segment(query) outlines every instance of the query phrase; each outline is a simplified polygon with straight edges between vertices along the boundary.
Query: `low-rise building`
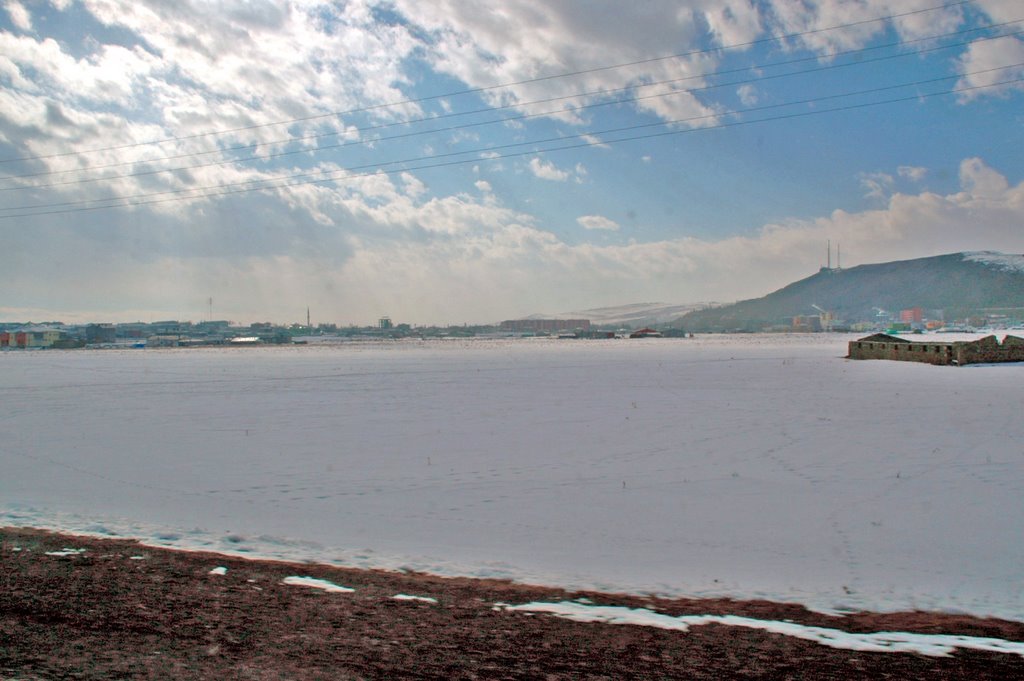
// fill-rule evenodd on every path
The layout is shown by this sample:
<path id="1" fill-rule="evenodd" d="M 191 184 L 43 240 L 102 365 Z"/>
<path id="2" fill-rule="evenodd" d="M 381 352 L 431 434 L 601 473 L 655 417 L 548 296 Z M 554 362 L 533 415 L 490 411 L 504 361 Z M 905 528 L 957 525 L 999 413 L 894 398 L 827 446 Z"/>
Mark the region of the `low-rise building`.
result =
<path id="1" fill-rule="evenodd" d="M 86 335 L 85 339 L 88 344 L 102 344 L 115 343 L 117 339 L 117 329 L 113 324 L 105 323 L 93 323 L 87 325 L 85 331 Z"/>
<path id="2" fill-rule="evenodd" d="M 149 336 L 146 341 L 146 348 L 153 348 L 178 347 L 182 346 L 187 339 L 185 337 L 173 334 L 159 334 Z"/>
<path id="3" fill-rule="evenodd" d="M 1001 343 L 994 335 L 971 341 L 939 341 L 929 340 L 913 341 L 886 334 L 875 334 L 849 343 L 848 359 L 883 359 L 920 362 L 938 365 L 953 365 L 962 366 L 968 364 L 1006 362 L 1024 362 L 1024 339 L 1008 334 Z"/>
<path id="4" fill-rule="evenodd" d="M 900 315 L 900 321 L 909 324 L 918 323 L 922 323 L 924 319 L 924 309 L 919 307 L 910 308 L 901 310 Z"/>
<path id="5" fill-rule="evenodd" d="M 48 348 L 59 342 L 65 335 L 62 330 L 49 327 L 28 327 L 0 333 L 0 347 L 25 349 L 32 348 Z"/>

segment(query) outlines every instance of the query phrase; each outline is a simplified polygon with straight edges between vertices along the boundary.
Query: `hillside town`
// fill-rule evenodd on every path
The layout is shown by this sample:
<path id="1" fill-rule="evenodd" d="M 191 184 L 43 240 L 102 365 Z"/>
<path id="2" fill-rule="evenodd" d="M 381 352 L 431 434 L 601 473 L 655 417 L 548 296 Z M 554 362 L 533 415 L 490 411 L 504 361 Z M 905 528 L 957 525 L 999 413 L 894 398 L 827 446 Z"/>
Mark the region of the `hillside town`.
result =
<path id="1" fill-rule="evenodd" d="M 893 311 L 877 307 L 873 309 L 873 318 L 857 321 L 852 323 L 838 318 L 836 313 L 811 305 L 816 310 L 816 314 L 794 316 L 788 325 L 784 320 L 778 324 L 767 326 L 762 331 L 803 332 L 838 331 L 862 332 L 883 331 L 890 333 L 957 332 L 971 332 L 978 329 L 1001 330 L 1019 328 L 1024 324 L 1024 308 L 991 308 L 977 310 L 962 318 L 947 321 L 942 309 L 926 309 L 919 306 Z"/>

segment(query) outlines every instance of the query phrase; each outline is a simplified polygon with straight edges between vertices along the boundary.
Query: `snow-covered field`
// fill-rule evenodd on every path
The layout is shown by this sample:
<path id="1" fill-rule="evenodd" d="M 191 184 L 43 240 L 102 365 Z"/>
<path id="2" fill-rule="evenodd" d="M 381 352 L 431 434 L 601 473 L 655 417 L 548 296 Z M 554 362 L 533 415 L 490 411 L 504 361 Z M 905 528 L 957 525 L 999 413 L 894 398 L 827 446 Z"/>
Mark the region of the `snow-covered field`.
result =
<path id="1" fill-rule="evenodd" d="M 939 368 L 912 363 L 844 360 L 846 335 L 768 336 L 749 335 L 627 341 L 522 340 L 367 343 L 279 348 L 0 352 L 0 523 L 139 536 L 158 544 L 371 566 L 500 577 L 558 585 L 677 595 L 726 595 L 801 602 L 818 609 L 949 610 L 1024 619 L 1024 364 Z"/>

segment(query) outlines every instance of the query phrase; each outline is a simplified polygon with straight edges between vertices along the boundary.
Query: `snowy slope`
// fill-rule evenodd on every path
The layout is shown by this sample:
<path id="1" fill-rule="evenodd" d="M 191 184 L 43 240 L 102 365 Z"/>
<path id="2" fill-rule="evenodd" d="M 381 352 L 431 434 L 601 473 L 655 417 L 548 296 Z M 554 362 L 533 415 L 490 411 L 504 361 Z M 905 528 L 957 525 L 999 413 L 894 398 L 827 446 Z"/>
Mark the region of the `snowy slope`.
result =
<path id="1" fill-rule="evenodd" d="M 1000 270 L 1024 273 L 1024 255 L 1018 254 L 1006 254 L 998 252 L 988 251 L 982 251 L 978 252 L 967 252 L 963 253 L 963 259 L 967 261 L 977 262 L 988 265 Z"/>
<path id="2" fill-rule="evenodd" d="M 691 312 L 678 321 L 681 327 L 691 331 L 744 329 L 759 330 L 770 325 L 789 325 L 795 315 L 817 315 L 820 308 L 829 310 L 848 323 L 875 319 L 878 309 L 894 311 L 917 307 L 927 310 L 943 310 L 944 320 L 953 320 L 979 316 L 988 308 L 1024 308 L 1024 256 L 991 252 L 957 253 L 884 263 L 862 265 L 846 269 L 825 269 L 759 298 Z"/>
<path id="3" fill-rule="evenodd" d="M 544 583 L 680 595 L 727 595 L 803 602 L 815 608 L 940 609 L 1024 619 L 1024 432 L 1021 364 L 958 368 L 844 360 L 845 336 L 748 336 L 636 341 L 451 341 L 229 350 L 0 352 L 0 523 L 136 534 L 162 544 L 458 574 L 503 576 Z"/>
<path id="4" fill-rule="evenodd" d="M 701 309 L 710 305 L 705 303 L 688 304 L 636 303 L 627 305 L 598 308 L 562 313 L 556 318 L 581 318 L 588 319 L 595 325 L 626 325 L 635 327 L 659 324 L 674 320 L 694 310 Z"/>

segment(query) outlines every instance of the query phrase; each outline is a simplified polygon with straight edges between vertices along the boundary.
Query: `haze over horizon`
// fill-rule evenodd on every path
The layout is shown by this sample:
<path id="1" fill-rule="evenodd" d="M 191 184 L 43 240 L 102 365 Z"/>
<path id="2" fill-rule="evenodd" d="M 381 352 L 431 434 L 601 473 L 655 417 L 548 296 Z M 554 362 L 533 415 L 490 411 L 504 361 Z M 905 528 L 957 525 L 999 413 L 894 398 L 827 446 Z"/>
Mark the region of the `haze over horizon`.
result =
<path id="1" fill-rule="evenodd" d="M 825 243 L 841 244 L 844 267 L 964 251 L 1024 253 L 1024 6 L 1011 0 L 864 2 L 762 0 L 574 4 L 536 0 L 514 0 L 486 13 L 469 1 L 354 0 L 343 4 L 305 0 L 291 2 L 59 0 L 32 3 L 8 0 L 0 6 L 0 266 L 4 281 L 0 319 L 84 321 L 204 320 L 211 296 L 218 320 L 294 322 L 311 306 L 315 321 L 368 324 L 383 315 L 414 324 L 456 324 L 654 301 L 685 303 L 758 297 L 811 274 L 825 262 Z"/>

